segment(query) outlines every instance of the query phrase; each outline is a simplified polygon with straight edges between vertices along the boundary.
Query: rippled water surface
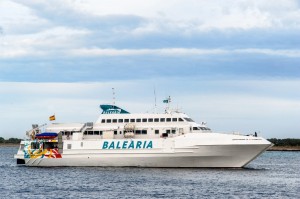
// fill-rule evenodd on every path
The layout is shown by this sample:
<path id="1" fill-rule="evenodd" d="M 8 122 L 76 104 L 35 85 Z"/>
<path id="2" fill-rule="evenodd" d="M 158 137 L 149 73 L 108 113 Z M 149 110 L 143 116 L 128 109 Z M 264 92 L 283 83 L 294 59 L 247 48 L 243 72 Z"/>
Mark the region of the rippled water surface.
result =
<path id="1" fill-rule="evenodd" d="M 173 169 L 151 168 L 116 168 L 106 167 L 107 168 L 91 167 L 35 168 L 20 166 L 16 166 L 16 162 L 13 158 L 13 154 L 17 152 L 17 147 L 0 147 L 0 198 L 300 198 L 300 152 L 266 152 L 258 158 L 248 165 L 246 169 Z"/>

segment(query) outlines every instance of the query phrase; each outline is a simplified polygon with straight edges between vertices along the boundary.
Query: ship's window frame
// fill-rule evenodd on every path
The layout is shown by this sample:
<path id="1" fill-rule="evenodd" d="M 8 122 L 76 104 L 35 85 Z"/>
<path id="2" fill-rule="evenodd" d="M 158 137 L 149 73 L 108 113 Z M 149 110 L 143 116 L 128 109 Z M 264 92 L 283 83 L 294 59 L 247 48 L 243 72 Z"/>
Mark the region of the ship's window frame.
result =
<path id="1" fill-rule="evenodd" d="M 177 122 L 177 118 L 172 118 L 172 122 Z"/>
<path id="2" fill-rule="evenodd" d="M 100 135 L 100 131 L 94 131 L 94 135 Z"/>
<path id="3" fill-rule="evenodd" d="M 84 135 L 87 135 L 88 134 L 86 130 L 84 133 Z"/>
<path id="4" fill-rule="evenodd" d="M 99 134 L 102 135 L 103 135 L 103 131 L 99 131 Z"/>
<path id="5" fill-rule="evenodd" d="M 142 118 L 142 122 L 147 122 L 147 118 Z"/>
<path id="6" fill-rule="evenodd" d="M 44 142 L 43 147 L 43 149 L 50 149 L 57 148 L 57 143 L 51 142 Z"/>
<path id="7" fill-rule="evenodd" d="M 141 118 L 137 118 L 136 121 L 137 122 L 141 122 Z"/>
<path id="8" fill-rule="evenodd" d="M 106 123 L 106 121 L 107 120 L 103 119 L 102 118 L 101 123 Z"/>
<path id="9" fill-rule="evenodd" d="M 106 122 L 107 123 L 111 123 L 111 119 L 107 119 Z"/>
<path id="10" fill-rule="evenodd" d="M 159 129 L 156 129 L 155 132 L 155 134 L 159 134 Z"/>
<path id="11" fill-rule="evenodd" d="M 176 134 L 176 130 L 174 129 L 172 129 L 171 132 L 172 134 Z"/>
<path id="12" fill-rule="evenodd" d="M 138 134 L 136 135 L 141 134 L 141 130 L 135 130 L 135 134 Z"/>
<path id="13" fill-rule="evenodd" d="M 160 122 L 165 122 L 165 118 L 160 118 Z"/>
<path id="14" fill-rule="evenodd" d="M 114 135 L 117 135 L 119 133 L 116 131 L 114 131 Z"/>
<path id="15" fill-rule="evenodd" d="M 170 118 L 166 118 L 166 122 L 171 122 L 173 120 Z"/>
<path id="16" fill-rule="evenodd" d="M 88 135 L 93 135 L 93 131 L 88 131 Z"/>
<path id="17" fill-rule="evenodd" d="M 153 122 L 155 120 L 152 118 L 148 118 L 148 122 Z"/>
<path id="18" fill-rule="evenodd" d="M 135 122 L 135 120 L 136 119 L 132 118 L 131 117 L 130 122 Z"/>
<path id="19" fill-rule="evenodd" d="M 159 118 L 154 118 L 154 122 L 159 122 Z"/>
<path id="20" fill-rule="evenodd" d="M 200 130 L 200 128 L 198 127 L 194 127 L 192 128 L 193 132 L 195 130 Z"/>
<path id="21" fill-rule="evenodd" d="M 123 123 L 123 119 L 118 119 L 118 123 Z"/>
<path id="22" fill-rule="evenodd" d="M 146 131 L 145 129 L 141 131 L 143 135 L 147 134 L 147 129 Z"/>
<path id="23" fill-rule="evenodd" d="M 124 122 L 127 123 L 129 122 L 129 119 L 124 119 Z"/>
<path id="24" fill-rule="evenodd" d="M 180 122 L 184 122 L 184 119 L 180 118 L 178 118 L 179 123 Z"/>
<path id="25" fill-rule="evenodd" d="M 112 122 L 113 123 L 117 123 L 117 119 L 113 119 Z"/>
<path id="26" fill-rule="evenodd" d="M 166 131 L 167 134 L 170 134 L 171 132 L 170 128 L 169 130 L 168 128 Z"/>
<path id="27" fill-rule="evenodd" d="M 31 149 L 39 149 L 40 145 L 40 143 L 38 142 L 31 142 Z"/>

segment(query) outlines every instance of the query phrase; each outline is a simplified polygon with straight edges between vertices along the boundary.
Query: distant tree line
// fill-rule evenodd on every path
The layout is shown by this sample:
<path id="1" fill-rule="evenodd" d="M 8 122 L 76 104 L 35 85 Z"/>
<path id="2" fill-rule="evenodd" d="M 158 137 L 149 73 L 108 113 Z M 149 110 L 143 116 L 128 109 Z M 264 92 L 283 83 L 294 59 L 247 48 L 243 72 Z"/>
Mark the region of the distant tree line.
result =
<path id="1" fill-rule="evenodd" d="M 300 146 L 300 139 L 291 139 L 293 138 L 281 139 L 272 138 L 267 140 L 271 142 L 275 145 L 273 146 Z"/>
<path id="2" fill-rule="evenodd" d="M 2 137 L 0 137 L 0 143 L 4 143 L 15 144 L 19 144 L 21 141 L 21 139 L 15 138 L 10 138 L 7 140 Z"/>

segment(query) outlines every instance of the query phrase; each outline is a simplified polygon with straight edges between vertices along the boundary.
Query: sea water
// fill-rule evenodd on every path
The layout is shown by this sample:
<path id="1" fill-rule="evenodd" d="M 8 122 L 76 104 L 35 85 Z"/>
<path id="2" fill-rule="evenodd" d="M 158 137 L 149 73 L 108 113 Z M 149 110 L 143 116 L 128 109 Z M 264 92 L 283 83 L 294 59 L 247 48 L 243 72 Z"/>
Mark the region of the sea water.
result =
<path id="1" fill-rule="evenodd" d="M 87 167 L 54 167 L 44 168 L 17 166 L 13 156 L 17 151 L 18 147 L 0 147 L 0 198 L 98 198 L 281 198 L 300 198 L 300 152 L 266 152 L 249 164 L 243 169 L 181 169 L 159 168 L 139 168 Z"/>

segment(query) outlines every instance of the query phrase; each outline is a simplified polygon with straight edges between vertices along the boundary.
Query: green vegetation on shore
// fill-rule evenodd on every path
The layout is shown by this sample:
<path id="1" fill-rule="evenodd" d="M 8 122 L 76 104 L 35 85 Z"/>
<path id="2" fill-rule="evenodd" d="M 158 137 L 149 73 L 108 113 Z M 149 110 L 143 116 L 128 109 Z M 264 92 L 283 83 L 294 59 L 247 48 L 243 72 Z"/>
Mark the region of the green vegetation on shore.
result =
<path id="1" fill-rule="evenodd" d="M 14 138 L 10 138 L 7 140 L 6 140 L 2 137 L 0 137 L 0 144 L 19 144 L 21 140 L 22 139 Z"/>
<path id="2" fill-rule="evenodd" d="M 274 144 L 274 146 L 283 147 L 289 146 L 291 147 L 300 146 L 300 139 L 293 139 L 291 138 L 281 139 L 272 138 L 267 140 Z"/>

